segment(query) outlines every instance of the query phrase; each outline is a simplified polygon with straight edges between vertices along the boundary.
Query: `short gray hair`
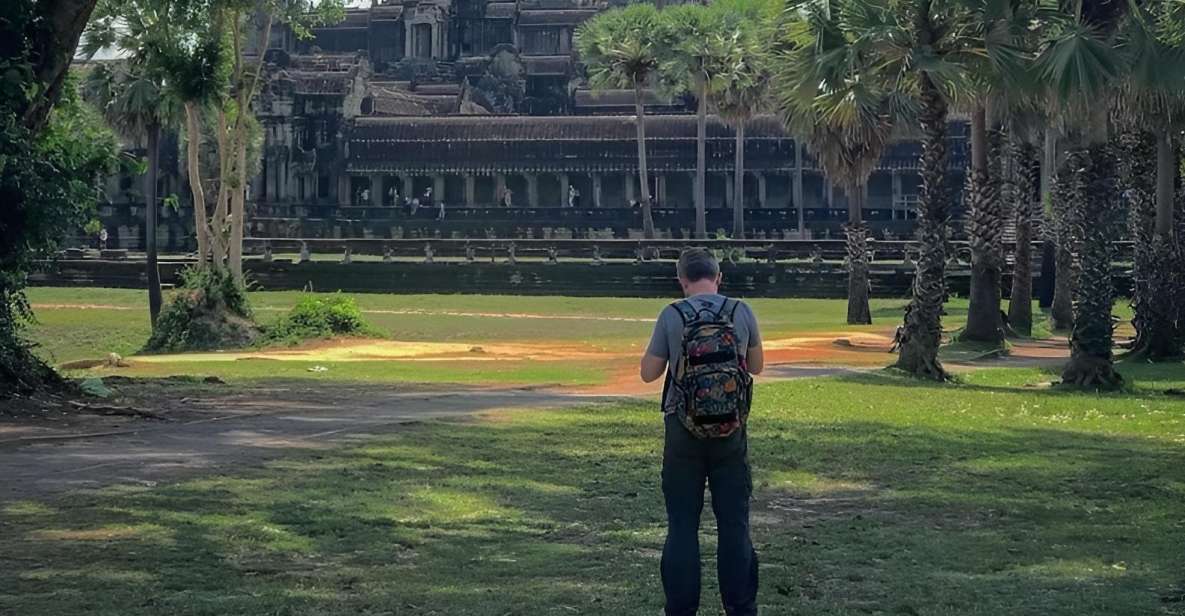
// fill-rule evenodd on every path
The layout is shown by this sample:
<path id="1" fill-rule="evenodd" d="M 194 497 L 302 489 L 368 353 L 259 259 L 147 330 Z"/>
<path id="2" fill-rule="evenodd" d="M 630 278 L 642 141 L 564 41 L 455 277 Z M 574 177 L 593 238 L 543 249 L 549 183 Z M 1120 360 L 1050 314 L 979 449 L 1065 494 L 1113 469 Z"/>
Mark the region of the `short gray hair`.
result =
<path id="1" fill-rule="evenodd" d="M 705 279 L 715 279 L 720 272 L 719 264 L 712 252 L 705 248 L 696 247 L 685 249 L 681 254 L 677 263 L 677 273 L 679 277 L 689 282 L 694 282 Z"/>

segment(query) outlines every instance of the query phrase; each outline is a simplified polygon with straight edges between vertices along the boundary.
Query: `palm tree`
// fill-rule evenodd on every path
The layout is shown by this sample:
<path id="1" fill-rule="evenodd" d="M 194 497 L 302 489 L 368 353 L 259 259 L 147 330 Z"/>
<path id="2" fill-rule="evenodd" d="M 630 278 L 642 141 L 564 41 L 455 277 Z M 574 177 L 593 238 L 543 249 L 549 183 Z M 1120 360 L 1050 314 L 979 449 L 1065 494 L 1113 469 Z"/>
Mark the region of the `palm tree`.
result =
<path id="1" fill-rule="evenodd" d="M 868 78 L 871 56 L 864 40 L 846 32 L 839 20 L 843 13 L 828 11 L 823 2 L 803 7 L 801 18 L 789 27 L 786 34 L 788 50 L 780 60 L 778 72 L 774 81 L 780 111 L 791 132 L 804 138 L 827 175 L 841 185 L 848 196 L 849 221 L 846 229 L 849 277 L 847 320 L 849 324 L 871 324 L 868 248 L 868 230 L 862 219 L 863 202 L 868 180 L 890 139 L 893 125 L 893 110 L 908 107 L 902 101 L 895 101 L 895 91 L 880 89 L 874 80 Z"/>
<path id="2" fill-rule="evenodd" d="M 1125 70 L 1116 112 L 1118 122 L 1128 128 L 1119 140 L 1124 152 L 1121 167 L 1124 194 L 1130 210 L 1128 219 L 1135 246 L 1132 296 L 1133 322 L 1136 332 L 1133 355 L 1156 361 L 1179 358 L 1185 351 L 1178 329 L 1174 299 L 1173 269 L 1164 265 L 1174 261 L 1177 242 L 1173 219 L 1179 170 L 1174 132 L 1178 130 L 1185 113 L 1185 48 L 1181 42 L 1182 29 L 1167 2 L 1133 5 L 1120 30 Z"/>
<path id="3" fill-rule="evenodd" d="M 664 9 L 661 14 L 663 24 L 661 42 L 658 46 L 662 53 L 661 70 L 665 81 L 673 90 L 690 92 L 694 95 L 697 105 L 697 163 L 694 190 L 695 222 L 694 237 L 701 239 L 706 238 L 706 130 L 709 101 L 708 88 L 711 67 L 717 64 L 717 56 L 721 53 L 717 41 L 720 22 L 716 19 L 717 13 L 709 10 L 707 6 L 695 4 L 681 4 Z"/>
<path id="4" fill-rule="evenodd" d="M 738 19 L 717 35 L 722 53 L 717 59 L 721 64 L 713 73 L 709 88 L 714 103 L 722 119 L 734 127 L 735 137 L 734 191 L 733 200 L 733 238 L 744 239 L 744 149 L 746 124 L 758 113 L 768 105 L 771 74 L 766 42 L 759 36 L 750 22 Z"/>
<path id="5" fill-rule="evenodd" d="M 122 60 L 97 64 L 87 75 L 84 90 L 87 98 L 98 107 L 109 124 L 126 138 L 145 144 L 146 168 L 144 175 L 146 273 L 149 301 L 150 320 L 154 328 L 163 303 L 158 263 L 157 222 L 160 200 L 157 193 L 162 126 L 171 122 L 170 101 L 165 92 L 165 76 L 157 62 L 152 30 L 156 15 L 151 12 L 140 13 L 140 19 L 123 20 L 117 30 L 114 17 L 105 12 L 109 5 L 101 5 L 82 52 L 92 58 L 102 47 L 111 45 L 126 58 Z"/>
<path id="6" fill-rule="evenodd" d="M 1014 259 L 1008 317 L 1010 328 L 1026 337 L 1032 334 L 1033 315 L 1032 310 L 1032 243 L 1035 235 L 1033 226 L 1035 214 L 1038 210 L 1040 197 L 1040 162 L 1039 151 L 1036 146 L 1013 131 L 1009 137 L 1009 164 L 1007 192 L 1014 218 L 1016 233 Z"/>
<path id="7" fill-rule="evenodd" d="M 1117 185 L 1117 160 L 1108 139 L 1107 102 L 1117 85 L 1122 70 L 1117 50 L 1116 23 L 1123 8 L 1076 5 L 1067 19 L 1050 22 L 1046 35 L 1047 40 L 1038 62 L 1043 82 L 1047 84 L 1052 107 L 1061 113 L 1068 138 L 1067 156 L 1054 181 L 1055 202 L 1064 203 L 1060 224 L 1069 231 L 1070 249 L 1076 257 L 1073 290 L 1073 323 L 1071 333 L 1071 359 L 1061 374 L 1064 383 L 1081 387 L 1104 388 L 1119 386 L 1124 380 L 1113 366 L 1113 326 L 1111 313 L 1114 296 L 1111 268 L 1122 212 Z"/>
<path id="8" fill-rule="evenodd" d="M 600 14 L 581 25 L 575 36 L 576 47 L 587 71 L 590 85 L 595 88 L 609 88 L 632 89 L 634 93 L 642 212 L 644 236 L 649 239 L 654 237 L 654 225 L 651 211 L 652 203 L 649 188 L 647 162 L 644 99 L 645 88 L 658 72 L 660 62 L 655 45 L 661 26 L 660 14 L 653 5 L 640 3 L 617 9 L 612 9 Z"/>

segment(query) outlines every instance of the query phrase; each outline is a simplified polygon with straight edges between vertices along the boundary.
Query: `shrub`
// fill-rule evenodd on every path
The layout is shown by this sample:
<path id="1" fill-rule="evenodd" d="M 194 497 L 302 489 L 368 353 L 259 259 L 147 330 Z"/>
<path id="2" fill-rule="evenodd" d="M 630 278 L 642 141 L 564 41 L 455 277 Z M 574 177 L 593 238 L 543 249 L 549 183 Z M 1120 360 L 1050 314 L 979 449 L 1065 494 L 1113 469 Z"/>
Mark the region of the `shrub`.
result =
<path id="1" fill-rule="evenodd" d="M 181 273 L 182 283 L 174 297 L 165 307 L 158 318 L 157 325 L 144 350 L 150 352 L 171 352 L 243 347 L 253 344 L 259 337 L 259 327 L 254 323 L 245 288 L 230 273 L 222 268 L 189 268 Z"/>
<path id="2" fill-rule="evenodd" d="M 365 321 L 353 298 L 337 294 L 329 296 L 305 296 L 285 315 L 274 324 L 266 329 L 265 342 L 287 344 L 294 344 L 310 339 L 330 338 L 337 336 L 378 336 L 377 331 Z"/>

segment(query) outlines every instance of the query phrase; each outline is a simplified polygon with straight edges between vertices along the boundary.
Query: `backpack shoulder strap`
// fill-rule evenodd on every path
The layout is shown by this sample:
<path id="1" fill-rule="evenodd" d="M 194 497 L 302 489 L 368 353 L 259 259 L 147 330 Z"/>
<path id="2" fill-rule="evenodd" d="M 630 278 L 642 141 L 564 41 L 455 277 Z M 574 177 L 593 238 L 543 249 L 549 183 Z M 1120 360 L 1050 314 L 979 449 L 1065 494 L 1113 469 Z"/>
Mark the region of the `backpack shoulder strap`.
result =
<path id="1" fill-rule="evenodd" d="M 671 304 L 677 311 L 682 319 L 684 327 L 698 320 L 698 314 L 694 307 L 686 300 L 679 300 Z"/>

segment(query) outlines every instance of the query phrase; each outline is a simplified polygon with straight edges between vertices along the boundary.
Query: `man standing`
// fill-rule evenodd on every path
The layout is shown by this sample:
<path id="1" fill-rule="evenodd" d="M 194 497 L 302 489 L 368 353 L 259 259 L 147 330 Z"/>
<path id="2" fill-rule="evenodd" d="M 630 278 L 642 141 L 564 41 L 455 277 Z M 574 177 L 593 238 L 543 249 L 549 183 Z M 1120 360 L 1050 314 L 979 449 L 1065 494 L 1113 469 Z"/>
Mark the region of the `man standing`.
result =
<path id="1" fill-rule="evenodd" d="M 667 373 L 662 400 L 665 428 L 665 440 L 661 478 L 668 519 L 668 532 L 660 566 L 668 616 L 694 616 L 699 608 L 701 567 L 698 534 L 706 481 L 710 487 L 718 529 L 717 565 L 722 603 L 728 616 L 753 616 L 757 615 L 758 561 L 750 538 L 749 507 L 752 484 L 748 459 L 746 422 L 751 391 L 751 374 L 759 374 L 764 368 L 763 349 L 755 316 L 745 303 L 718 294 L 721 277 L 718 261 L 708 250 L 700 248 L 686 250 L 678 259 L 677 274 L 686 299 L 670 304 L 660 314 L 647 350 L 641 361 L 641 379 L 650 383 Z"/>

